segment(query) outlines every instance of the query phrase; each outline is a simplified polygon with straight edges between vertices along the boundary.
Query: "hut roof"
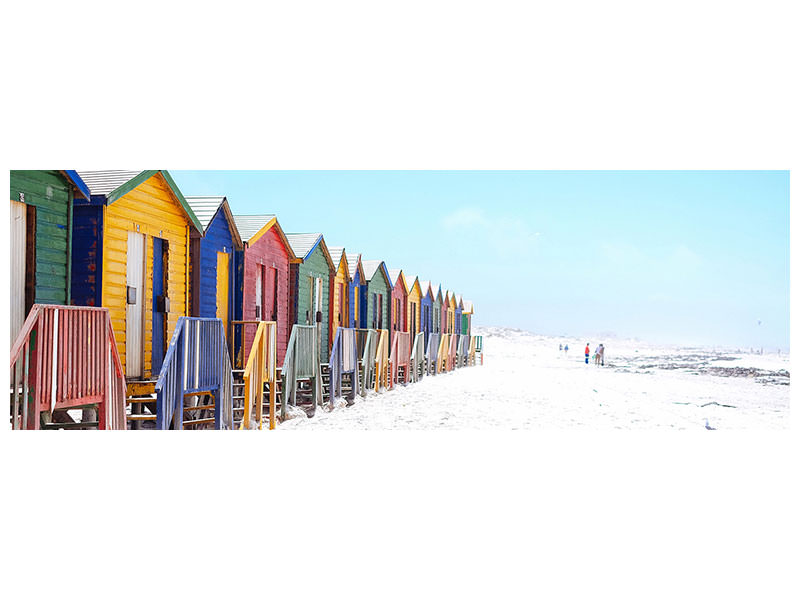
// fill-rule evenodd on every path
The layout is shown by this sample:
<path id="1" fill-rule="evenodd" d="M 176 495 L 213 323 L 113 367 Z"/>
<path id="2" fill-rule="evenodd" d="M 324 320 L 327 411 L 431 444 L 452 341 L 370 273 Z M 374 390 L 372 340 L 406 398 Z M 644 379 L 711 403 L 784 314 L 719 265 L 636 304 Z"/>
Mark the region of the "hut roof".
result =
<path id="1" fill-rule="evenodd" d="M 203 228 L 175 182 L 167 170 L 146 170 L 142 171 L 120 170 L 111 170 L 89 171 L 80 170 L 76 172 L 86 185 L 93 196 L 105 196 L 107 204 L 111 204 L 157 174 L 161 174 L 170 190 L 184 210 L 196 229 L 202 233 Z"/>
<path id="2" fill-rule="evenodd" d="M 202 227 L 202 232 L 204 235 L 210 224 L 219 211 L 221 210 L 226 214 L 229 225 L 234 241 L 238 248 L 242 247 L 242 241 L 228 202 L 226 196 L 186 196 L 186 200 L 190 207 L 191 207 Z"/>
<path id="3" fill-rule="evenodd" d="M 331 255 L 324 241 L 322 233 L 287 233 L 286 236 L 288 241 L 291 246 L 296 258 L 304 261 L 308 259 L 314 250 L 319 246 L 323 249 L 323 254 L 331 269 L 335 270 L 336 266 L 333 262 Z"/>
<path id="4" fill-rule="evenodd" d="M 350 278 L 353 279 L 358 268 L 360 268 L 363 276 L 364 272 L 363 269 L 363 265 L 361 262 L 361 254 L 357 253 L 352 253 L 349 255 L 347 255 L 349 274 L 350 272 Z"/>
<path id="5" fill-rule="evenodd" d="M 408 293 L 408 287 L 407 282 L 403 273 L 402 269 L 387 269 L 390 281 L 393 287 L 397 284 L 398 280 L 402 278 L 404 288 Z"/>
<path id="6" fill-rule="evenodd" d="M 275 215 L 269 214 L 263 214 L 261 215 L 233 215 L 233 219 L 240 235 L 242 240 L 250 245 L 254 243 L 269 230 L 274 227 L 286 248 L 291 260 L 296 258 L 291 246 Z"/>
<path id="7" fill-rule="evenodd" d="M 345 252 L 345 247 L 329 247 L 328 249 L 336 269 L 338 270 L 343 258 L 346 258 L 345 262 L 348 270 L 347 275 L 348 279 L 350 276 L 350 272 L 349 270 L 350 266 L 350 262 Z"/>
<path id="8" fill-rule="evenodd" d="M 433 292 L 431 283 L 428 279 L 424 281 L 420 281 L 420 287 L 422 296 L 426 296 L 430 291 L 432 295 L 436 295 Z"/>
<path id="9" fill-rule="evenodd" d="M 464 303 L 464 308 L 463 312 L 469 314 L 473 313 L 474 309 L 473 303 L 471 301 L 465 300 Z"/>

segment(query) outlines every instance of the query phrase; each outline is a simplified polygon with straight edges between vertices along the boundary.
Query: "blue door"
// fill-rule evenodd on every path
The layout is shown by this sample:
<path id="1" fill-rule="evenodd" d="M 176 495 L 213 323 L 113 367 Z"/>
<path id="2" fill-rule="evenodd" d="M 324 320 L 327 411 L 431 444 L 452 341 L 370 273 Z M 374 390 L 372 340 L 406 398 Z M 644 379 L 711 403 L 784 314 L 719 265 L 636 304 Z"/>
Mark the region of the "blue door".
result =
<path id="1" fill-rule="evenodd" d="M 162 366 L 165 352 L 166 326 L 166 314 L 167 310 L 165 288 L 165 242 L 162 238 L 153 237 L 153 283 L 152 306 L 152 367 L 151 371 L 153 379 L 157 378 Z"/>

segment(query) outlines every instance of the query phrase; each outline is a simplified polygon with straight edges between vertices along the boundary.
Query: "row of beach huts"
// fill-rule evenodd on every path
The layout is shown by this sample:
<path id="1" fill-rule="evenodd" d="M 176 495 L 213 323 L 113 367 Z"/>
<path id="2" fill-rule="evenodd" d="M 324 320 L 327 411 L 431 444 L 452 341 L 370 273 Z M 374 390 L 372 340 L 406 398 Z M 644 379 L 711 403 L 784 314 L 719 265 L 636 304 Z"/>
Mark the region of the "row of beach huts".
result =
<path id="1" fill-rule="evenodd" d="M 350 404 L 369 390 L 380 392 L 433 375 L 482 362 L 482 338 L 472 335 L 473 304 L 457 293 L 346 248 L 329 245 L 321 233 L 285 233 L 275 214 L 237 215 L 225 196 L 184 196 L 168 171 L 52 171 L 10 171 L 11 425 L 13 429 L 233 429 L 272 427 L 301 408 L 310 417 L 321 406 L 332 406 L 338 397 Z"/>

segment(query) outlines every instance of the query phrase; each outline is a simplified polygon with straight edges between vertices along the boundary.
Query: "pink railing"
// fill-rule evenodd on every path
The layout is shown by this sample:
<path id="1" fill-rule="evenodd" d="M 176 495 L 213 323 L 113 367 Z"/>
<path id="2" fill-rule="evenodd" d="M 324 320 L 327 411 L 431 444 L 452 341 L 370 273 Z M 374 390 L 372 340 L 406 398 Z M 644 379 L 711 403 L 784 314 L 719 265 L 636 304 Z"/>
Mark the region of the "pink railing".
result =
<path id="1" fill-rule="evenodd" d="M 402 367 L 404 371 L 403 383 L 409 383 L 410 349 L 410 334 L 407 332 L 395 332 L 390 354 L 390 365 L 391 371 L 390 382 L 391 388 L 399 383 L 399 372 Z"/>
<path id="2" fill-rule="evenodd" d="M 55 410 L 96 407 L 98 415 L 97 429 L 125 429 L 125 381 L 107 308 L 98 308 L 35 304 L 10 350 L 12 429 L 40 429 L 43 415 L 46 422 L 51 422 Z M 57 424 L 64 427 L 72 425 L 81 427 L 81 422 Z"/>

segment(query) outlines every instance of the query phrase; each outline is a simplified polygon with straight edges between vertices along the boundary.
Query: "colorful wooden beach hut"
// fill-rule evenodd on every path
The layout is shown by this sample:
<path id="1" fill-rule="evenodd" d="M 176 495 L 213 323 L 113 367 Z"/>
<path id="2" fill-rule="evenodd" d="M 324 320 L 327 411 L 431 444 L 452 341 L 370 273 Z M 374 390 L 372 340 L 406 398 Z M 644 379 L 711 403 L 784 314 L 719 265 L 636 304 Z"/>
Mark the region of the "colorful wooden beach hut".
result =
<path id="1" fill-rule="evenodd" d="M 433 331 L 433 318 L 432 320 L 434 298 L 432 290 L 432 285 L 430 281 L 420 281 L 421 297 L 420 301 L 421 311 L 421 330 L 424 335 L 425 348 L 427 346 L 430 335 Z"/>
<path id="2" fill-rule="evenodd" d="M 10 170 L 10 336 L 12 345 L 34 303 L 64 305 L 71 304 L 71 250 L 74 236 L 73 221 L 73 200 L 78 199 L 89 201 L 90 191 L 76 171 L 42 170 Z"/>
<path id="3" fill-rule="evenodd" d="M 233 215 L 234 221 L 243 242 L 243 251 L 236 251 L 236 283 L 234 291 L 234 319 L 241 321 L 273 321 L 277 323 L 277 359 L 280 365 L 284 359 L 291 329 L 290 312 L 290 260 L 295 259 L 295 255 L 275 215 L 263 214 L 259 215 Z M 244 349 L 249 350 L 256 333 L 255 327 L 244 327 Z M 242 351 L 238 347 L 235 352 Z"/>
<path id="4" fill-rule="evenodd" d="M 228 202 L 225 196 L 187 196 L 186 200 L 200 223 L 203 232 L 193 231 L 190 237 L 190 312 L 192 317 L 221 318 L 226 336 L 230 337 L 229 324 L 233 319 L 233 294 L 235 287 L 235 253 L 244 248 Z"/>
<path id="5" fill-rule="evenodd" d="M 443 292 L 440 284 L 432 285 L 433 305 L 433 313 L 432 317 L 433 333 L 440 334 L 444 333 L 443 326 L 444 320 L 442 315 L 443 305 Z"/>
<path id="6" fill-rule="evenodd" d="M 472 322 L 472 315 L 474 311 L 474 306 L 472 302 L 465 300 L 464 303 L 464 309 L 462 313 L 462 334 L 470 336 L 472 335 Z"/>
<path id="7" fill-rule="evenodd" d="M 366 305 L 367 289 L 366 280 L 361 259 L 361 254 L 357 253 L 352 253 L 347 257 L 348 263 L 348 269 L 350 276 L 350 280 L 348 288 L 349 314 L 349 322 L 351 327 L 358 329 L 365 329 L 367 326 L 367 316 Z"/>
<path id="8" fill-rule="evenodd" d="M 384 262 L 379 260 L 362 261 L 367 283 L 367 292 L 366 305 L 367 320 L 366 327 L 381 330 L 390 328 L 390 309 L 392 286 L 388 271 Z"/>
<path id="9" fill-rule="evenodd" d="M 316 325 L 318 330 L 320 361 L 327 362 L 329 354 L 329 309 L 331 280 L 336 270 L 329 251 L 321 233 L 288 233 L 287 238 L 295 255 L 290 264 L 290 309 L 293 311 L 289 319 L 296 325 Z"/>
<path id="10" fill-rule="evenodd" d="M 449 326 L 450 320 L 449 321 L 450 292 L 443 288 L 442 293 L 441 326 L 441 330 L 443 334 L 449 334 L 450 332 Z"/>
<path id="11" fill-rule="evenodd" d="M 462 324 L 463 302 L 463 298 L 459 293 L 455 298 L 454 321 L 454 332 L 458 335 L 462 335 Z"/>
<path id="12" fill-rule="evenodd" d="M 350 327 L 349 302 L 348 303 L 349 294 L 350 276 L 348 259 L 344 247 L 330 247 L 329 250 L 335 269 L 331 282 L 330 299 L 330 315 L 329 340 L 332 346 L 336 331 L 339 327 Z"/>
<path id="13" fill-rule="evenodd" d="M 166 170 L 131 171 L 108 170 L 104 171 L 77 171 L 90 190 L 90 199 L 76 198 L 73 202 L 75 235 L 72 254 L 72 302 L 84 306 L 103 306 L 108 308 L 123 369 L 128 380 L 154 379 L 160 372 L 168 344 L 179 318 L 189 313 L 189 242 L 192 232 L 202 232 L 202 227 L 175 182 Z"/>
<path id="14" fill-rule="evenodd" d="M 392 286 L 391 297 L 391 314 L 390 343 L 393 343 L 395 332 L 408 332 L 408 311 L 407 307 L 408 289 L 405 276 L 404 275 L 402 269 L 389 269 L 388 272 Z"/>
<path id="15" fill-rule="evenodd" d="M 421 329 L 421 287 L 417 276 L 409 286 L 409 290 L 407 302 L 408 306 L 408 330 L 413 340 Z"/>

